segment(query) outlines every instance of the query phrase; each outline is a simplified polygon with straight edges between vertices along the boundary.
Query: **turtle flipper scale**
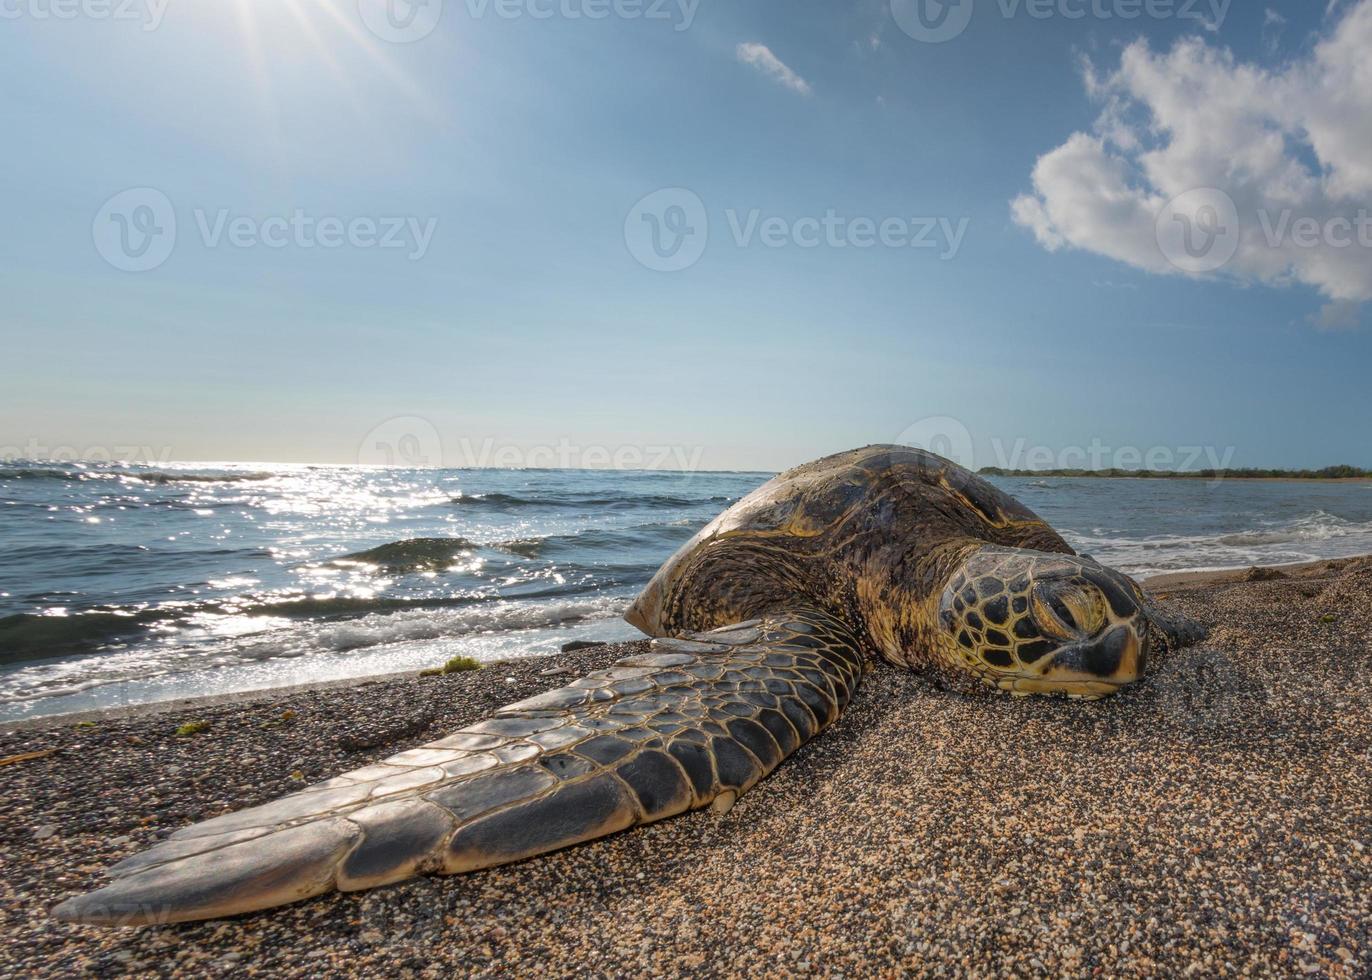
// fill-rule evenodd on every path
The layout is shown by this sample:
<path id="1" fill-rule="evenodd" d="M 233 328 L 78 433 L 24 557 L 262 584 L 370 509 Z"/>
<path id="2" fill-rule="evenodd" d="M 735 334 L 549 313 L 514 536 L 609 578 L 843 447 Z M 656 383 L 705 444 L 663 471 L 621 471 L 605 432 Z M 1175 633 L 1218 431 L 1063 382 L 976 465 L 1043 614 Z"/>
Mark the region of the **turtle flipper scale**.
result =
<path id="1" fill-rule="evenodd" d="M 352 891 L 393 883 L 420 874 L 453 874 L 512 862 L 736 797 L 838 718 L 861 677 L 864 659 L 853 631 L 821 611 L 805 608 L 684 638 L 655 640 L 653 649 L 553 691 L 501 709 L 490 718 L 438 740 L 265 805 L 195 824 L 111 868 L 107 887 L 63 902 L 53 913 L 62 920 L 95 924 L 135 925 L 215 918 L 259 910 L 336 890 Z"/>

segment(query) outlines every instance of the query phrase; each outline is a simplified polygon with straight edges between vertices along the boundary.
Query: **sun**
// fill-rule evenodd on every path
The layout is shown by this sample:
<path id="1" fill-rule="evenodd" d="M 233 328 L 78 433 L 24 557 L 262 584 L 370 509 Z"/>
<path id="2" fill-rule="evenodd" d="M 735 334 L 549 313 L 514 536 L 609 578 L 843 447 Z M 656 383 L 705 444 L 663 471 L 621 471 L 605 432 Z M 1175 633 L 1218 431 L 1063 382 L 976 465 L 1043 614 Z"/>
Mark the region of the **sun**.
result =
<path id="1" fill-rule="evenodd" d="M 357 73 L 349 69 L 349 63 L 360 56 L 366 60 L 372 77 L 378 72 L 413 106 L 432 108 L 429 94 L 396 62 L 398 46 L 387 42 L 368 29 L 357 0 L 233 0 L 227 9 L 233 18 L 246 63 L 260 98 L 270 107 L 278 104 L 277 88 L 289 76 L 302 74 L 316 76 L 322 70 L 340 93 L 353 95 L 354 105 L 363 101 L 356 90 Z"/>

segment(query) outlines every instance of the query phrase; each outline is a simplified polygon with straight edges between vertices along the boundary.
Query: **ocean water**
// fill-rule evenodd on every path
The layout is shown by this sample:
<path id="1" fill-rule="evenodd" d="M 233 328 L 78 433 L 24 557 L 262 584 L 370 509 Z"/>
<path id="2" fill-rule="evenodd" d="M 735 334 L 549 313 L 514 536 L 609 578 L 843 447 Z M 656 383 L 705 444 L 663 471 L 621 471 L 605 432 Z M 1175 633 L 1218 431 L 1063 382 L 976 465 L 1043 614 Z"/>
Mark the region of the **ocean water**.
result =
<path id="1" fill-rule="evenodd" d="M 661 562 L 718 512 L 769 478 L 769 474 L 537 470 L 418 470 L 299 466 L 150 467 L 102 464 L 0 463 L 0 720 L 421 669 L 460 654 L 487 660 L 554 652 L 570 640 L 622 640 L 639 635 L 618 617 Z M 1057 527 L 1076 548 L 1135 575 L 1185 569 L 1238 567 L 1372 552 L 1372 484 L 1004 478 L 995 481 Z"/>

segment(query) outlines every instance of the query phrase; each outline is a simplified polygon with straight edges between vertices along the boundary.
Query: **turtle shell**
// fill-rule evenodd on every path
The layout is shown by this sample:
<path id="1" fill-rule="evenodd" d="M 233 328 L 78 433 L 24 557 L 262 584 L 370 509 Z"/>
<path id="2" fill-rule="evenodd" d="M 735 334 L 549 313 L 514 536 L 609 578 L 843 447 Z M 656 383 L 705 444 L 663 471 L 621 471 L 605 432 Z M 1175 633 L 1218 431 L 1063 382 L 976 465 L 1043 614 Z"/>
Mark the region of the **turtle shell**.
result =
<path id="1" fill-rule="evenodd" d="M 963 467 L 927 451 L 903 446 L 877 445 L 837 454 L 785 471 L 731 506 L 687 542 L 663 565 L 626 614 L 627 620 L 652 635 L 711 628 L 757 615 L 796 595 L 824 599 L 842 591 L 843 582 L 882 566 L 915 563 L 934 549 L 954 541 L 976 541 L 1068 554 L 1073 550 L 1041 518 L 1010 496 Z"/>

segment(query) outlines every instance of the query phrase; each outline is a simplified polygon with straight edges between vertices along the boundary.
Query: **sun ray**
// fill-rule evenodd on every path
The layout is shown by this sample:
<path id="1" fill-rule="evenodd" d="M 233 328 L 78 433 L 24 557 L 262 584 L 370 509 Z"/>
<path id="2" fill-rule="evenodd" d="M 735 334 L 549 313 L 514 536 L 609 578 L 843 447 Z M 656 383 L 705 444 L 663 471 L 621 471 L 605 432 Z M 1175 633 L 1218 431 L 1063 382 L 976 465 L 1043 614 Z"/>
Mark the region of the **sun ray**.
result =
<path id="1" fill-rule="evenodd" d="M 443 115 L 429 93 L 414 81 L 412 77 L 395 66 L 379 49 L 380 39 L 368 34 L 356 17 L 339 10 L 337 4 L 331 0 L 312 0 L 329 18 L 361 48 L 371 62 L 384 73 L 389 80 L 404 90 L 410 100 L 411 105 L 436 122 L 443 121 Z M 356 11 L 356 3 L 350 5 Z"/>
<path id="2" fill-rule="evenodd" d="M 253 0 L 235 0 L 234 11 L 258 100 L 266 117 L 272 146 L 279 160 L 282 150 L 282 138 L 279 108 L 273 87 L 270 65 L 263 49 L 261 33 L 258 26 Z"/>
<path id="3" fill-rule="evenodd" d="M 348 98 L 347 104 L 357 116 L 362 117 L 366 115 L 362 110 L 358 91 L 349 75 L 344 70 L 331 48 L 323 39 L 315 23 L 302 8 L 302 0 L 279 0 L 299 28 L 306 37 L 313 52 L 324 65 L 332 79 L 340 86 L 347 90 Z M 321 0 L 308 0 L 320 5 Z"/>

